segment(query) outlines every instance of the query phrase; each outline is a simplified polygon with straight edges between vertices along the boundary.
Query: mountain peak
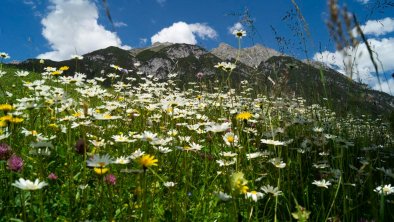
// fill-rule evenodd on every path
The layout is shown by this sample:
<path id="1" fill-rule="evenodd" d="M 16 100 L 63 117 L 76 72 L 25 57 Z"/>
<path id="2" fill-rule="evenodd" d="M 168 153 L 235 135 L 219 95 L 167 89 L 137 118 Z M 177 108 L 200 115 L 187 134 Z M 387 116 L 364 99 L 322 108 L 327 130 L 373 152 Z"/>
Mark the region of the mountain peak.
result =
<path id="1" fill-rule="evenodd" d="M 251 47 L 241 49 L 239 57 L 239 61 L 251 67 L 255 67 L 256 68 L 260 63 L 265 61 L 271 57 L 273 56 L 277 56 L 281 55 L 280 53 L 272 49 L 263 46 L 259 44 L 255 45 Z M 224 60 L 228 60 L 237 59 L 238 49 L 231 46 L 225 43 L 220 43 L 218 47 L 212 50 L 211 53 Z"/>

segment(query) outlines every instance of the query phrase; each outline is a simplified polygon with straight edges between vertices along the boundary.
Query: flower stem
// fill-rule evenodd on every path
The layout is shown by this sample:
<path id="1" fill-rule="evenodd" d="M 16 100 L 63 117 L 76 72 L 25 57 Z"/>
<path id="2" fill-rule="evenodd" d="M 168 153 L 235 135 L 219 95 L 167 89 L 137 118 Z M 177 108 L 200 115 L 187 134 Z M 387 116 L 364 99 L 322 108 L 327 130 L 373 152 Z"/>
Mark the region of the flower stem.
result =
<path id="1" fill-rule="evenodd" d="M 279 221 L 277 220 L 277 216 L 278 200 L 278 196 L 280 195 L 276 195 L 275 198 L 275 209 L 274 222 L 275 222 Z M 280 169 L 279 172 L 277 186 L 279 190 L 280 184 Z"/>
<path id="2" fill-rule="evenodd" d="M 147 208 L 147 199 L 146 201 L 147 195 L 147 189 L 146 174 L 146 170 L 144 170 L 142 182 L 143 182 L 143 194 L 142 199 L 143 197 L 143 204 L 142 202 L 143 206 L 143 212 L 141 213 L 143 213 L 142 217 L 143 215 L 143 220 L 142 220 L 143 222 L 147 221 L 148 216 L 147 213 L 148 215 Z"/>
<path id="3" fill-rule="evenodd" d="M 333 207 L 337 196 L 339 191 L 340 186 L 342 181 L 342 174 L 339 179 L 338 185 L 336 191 L 336 192 L 330 207 L 329 212 L 328 212 L 324 221 L 327 221 Z"/>
<path id="4" fill-rule="evenodd" d="M 384 221 L 384 195 L 385 194 L 381 193 L 380 203 L 379 216 L 379 221 Z"/>
<path id="5" fill-rule="evenodd" d="M 24 199 L 24 193 L 23 190 L 20 194 L 20 199 L 22 207 L 23 215 L 23 221 L 27 221 L 26 216 L 25 200 Z"/>

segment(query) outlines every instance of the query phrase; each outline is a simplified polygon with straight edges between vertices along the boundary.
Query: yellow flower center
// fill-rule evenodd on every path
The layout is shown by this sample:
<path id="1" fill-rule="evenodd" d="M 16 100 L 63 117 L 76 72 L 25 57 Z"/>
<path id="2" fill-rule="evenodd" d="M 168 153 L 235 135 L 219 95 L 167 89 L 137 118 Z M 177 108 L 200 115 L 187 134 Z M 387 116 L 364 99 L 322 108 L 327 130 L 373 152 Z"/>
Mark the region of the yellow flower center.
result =
<path id="1" fill-rule="evenodd" d="M 109 114 L 104 114 L 103 117 L 105 119 L 110 119 L 113 117 Z"/>
<path id="2" fill-rule="evenodd" d="M 81 112 L 77 112 L 72 115 L 75 117 L 81 117 L 82 115 L 82 113 Z"/>
<path id="3" fill-rule="evenodd" d="M 38 134 L 36 130 L 32 130 L 31 133 L 31 135 L 36 136 Z"/>
<path id="4" fill-rule="evenodd" d="M 101 168 L 94 168 L 94 172 L 97 174 L 101 175 L 106 173 L 110 170 L 107 168 L 99 167 Z"/>

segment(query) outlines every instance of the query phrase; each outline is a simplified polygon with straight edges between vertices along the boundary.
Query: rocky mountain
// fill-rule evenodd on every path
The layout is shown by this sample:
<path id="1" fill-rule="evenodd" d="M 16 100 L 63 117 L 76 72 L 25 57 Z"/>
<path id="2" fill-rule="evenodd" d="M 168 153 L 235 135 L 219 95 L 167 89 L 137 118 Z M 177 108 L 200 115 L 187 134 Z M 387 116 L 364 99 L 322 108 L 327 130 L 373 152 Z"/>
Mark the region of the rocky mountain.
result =
<path id="1" fill-rule="evenodd" d="M 352 113 L 357 115 L 368 114 L 376 116 L 394 113 L 394 97 L 382 92 L 371 90 L 367 86 L 353 81 L 332 69 L 319 67 L 315 64 L 309 64 L 288 56 L 284 56 L 273 50 L 259 45 L 241 50 L 236 69 L 231 73 L 232 87 L 238 89 L 241 80 L 248 80 L 252 88 L 269 96 L 279 96 L 302 97 L 306 99 L 309 104 L 319 104 L 330 107 L 336 112 L 342 114 Z M 221 44 L 215 49 L 210 52 L 203 48 L 195 45 L 181 44 L 161 43 L 145 48 L 133 49 L 128 51 L 115 47 L 109 47 L 83 55 L 84 59 L 79 61 L 71 60 L 57 62 L 46 60 L 44 66 L 58 67 L 66 65 L 70 67 L 69 75 L 76 71 L 84 73 L 90 78 L 102 77 L 110 73 L 120 72 L 109 65 L 113 64 L 122 67 L 124 74 L 138 79 L 144 76 L 153 76 L 164 82 L 170 73 L 178 73 L 178 83 L 180 87 L 184 87 L 191 81 L 197 81 L 196 74 L 200 72 L 204 74 L 204 79 L 211 87 L 215 87 L 214 79 L 222 80 L 226 78 L 225 73 L 213 67 L 218 63 L 224 61 L 230 61 L 234 62 L 237 57 L 237 50 L 226 44 Z M 37 59 L 29 59 L 15 66 L 21 69 L 40 71 L 44 68 Z"/>
<path id="2" fill-rule="evenodd" d="M 238 60 L 248 66 L 256 68 L 260 63 L 265 61 L 273 56 L 279 56 L 282 54 L 272 49 L 263 46 L 258 44 L 252 47 L 246 48 L 242 48 L 238 54 L 238 49 L 234 48 L 228 44 L 222 43 L 217 47 L 210 52 L 223 60 L 235 60 L 238 56 Z"/>

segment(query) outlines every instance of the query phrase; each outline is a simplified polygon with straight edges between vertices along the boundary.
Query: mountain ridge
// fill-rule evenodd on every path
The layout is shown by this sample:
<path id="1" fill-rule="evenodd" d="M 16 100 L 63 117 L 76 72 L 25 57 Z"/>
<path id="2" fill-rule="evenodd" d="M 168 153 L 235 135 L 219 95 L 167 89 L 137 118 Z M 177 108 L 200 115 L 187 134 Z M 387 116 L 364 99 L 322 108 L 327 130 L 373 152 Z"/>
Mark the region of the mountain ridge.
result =
<path id="1" fill-rule="evenodd" d="M 197 45 L 162 43 L 145 48 L 125 50 L 112 46 L 85 54 L 83 60 L 77 61 L 71 59 L 59 62 L 45 60 L 44 66 L 60 67 L 66 65 L 70 67 L 69 73 L 80 72 L 85 73 L 88 78 L 103 77 L 107 74 L 117 72 L 109 66 L 113 64 L 122 67 L 129 75 L 139 79 L 143 75 L 155 77 L 161 81 L 165 81 L 170 73 L 178 73 L 178 82 L 182 87 L 193 81 L 197 82 L 196 73 L 203 73 L 208 82 L 214 87 L 214 80 L 226 74 L 213 67 L 220 62 L 227 61 L 235 62 L 238 57 L 237 68 L 231 73 L 232 87 L 237 88 L 242 80 L 248 80 L 255 91 L 260 91 L 270 96 L 281 96 L 304 97 L 308 102 L 325 105 L 330 104 L 334 111 L 345 114 L 349 111 L 355 115 L 370 114 L 376 116 L 394 112 L 394 97 L 382 92 L 371 90 L 365 85 L 356 82 L 329 68 L 322 68 L 279 53 L 274 50 L 259 45 L 241 50 L 239 55 L 237 50 L 226 44 L 220 44 L 218 48 L 209 51 Z M 20 68 L 28 70 L 38 70 L 43 66 L 38 59 L 30 59 L 16 65 Z"/>

